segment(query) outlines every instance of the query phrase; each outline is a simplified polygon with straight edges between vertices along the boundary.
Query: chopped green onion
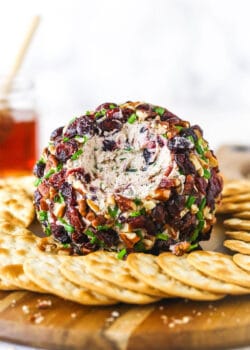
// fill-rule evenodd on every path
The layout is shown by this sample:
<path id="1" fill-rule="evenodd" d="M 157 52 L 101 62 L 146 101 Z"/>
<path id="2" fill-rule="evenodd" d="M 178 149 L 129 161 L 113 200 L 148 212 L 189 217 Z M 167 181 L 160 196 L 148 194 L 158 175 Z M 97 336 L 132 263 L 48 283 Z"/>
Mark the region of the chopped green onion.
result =
<path id="1" fill-rule="evenodd" d="M 125 151 L 129 152 L 133 150 L 131 147 L 127 147 L 123 149 L 125 150 L 123 151 Z"/>
<path id="2" fill-rule="evenodd" d="M 70 244 L 68 243 L 63 243 L 62 246 L 63 244 L 63 248 L 70 248 Z"/>
<path id="3" fill-rule="evenodd" d="M 211 174 L 209 170 L 205 169 L 203 169 L 204 171 L 203 177 L 206 179 L 210 179 L 211 178 Z"/>
<path id="4" fill-rule="evenodd" d="M 194 144 L 195 144 L 195 141 L 192 135 L 191 135 L 186 138 Z"/>
<path id="5" fill-rule="evenodd" d="M 166 234 L 160 233 L 156 235 L 156 239 L 159 239 L 167 241 L 169 238 L 170 237 Z"/>
<path id="6" fill-rule="evenodd" d="M 184 128 L 182 126 L 176 125 L 175 124 L 175 128 L 179 131 L 180 131 Z"/>
<path id="7" fill-rule="evenodd" d="M 136 205 L 141 205 L 142 203 L 142 201 L 138 198 L 136 198 L 133 200 Z"/>
<path id="8" fill-rule="evenodd" d="M 136 235 L 140 237 L 141 238 L 143 238 L 142 231 L 140 230 L 135 230 Z"/>
<path id="9" fill-rule="evenodd" d="M 127 171 L 125 172 L 137 172 L 137 169 L 133 168 L 129 168 L 125 170 Z"/>
<path id="10" fill-rule="evenodd" d="M 84 232 L 87 236 L 94 237 L 95 237 L 94 233 L 89 229 L 88 229 Z"/>
<path id="11" fill-rule="evenodd" d="M 109 107 L 111 109 L 115 109 L 117 107 L 113 104 L 110 104 Z"/>
<path id="12" fill-rule="evenodd" d="M 71 160 L 77 160 L 79 157 L 83 152 L 83 150 L 79 150 L 77 151 L 71 156 Z"/>
<path id="13" fill-rule="evenodd" d="M 190 195 L 187 200 L 186 205 L 186 207 L 190 209 L 194 203 L 196 199 L 194 196 Z"/>
<path id="14" fill-rule="evenodd" d="M 106 110 L 104 109 L 102 109 L 102 110 L 95 113 L 95 118 L 97 118 L 105 115 L 106 114 Z"/>
<path id="15" fill-rule="evenodd" d="M 155 107 L 154 110 L 157 114 L 161 116 L 165 113 L 165 109 L 161 107 Z"/>
<path id="16" fill-rule="evenodd" d="M 72 124 L 77 118 L 78 117 L 73 117 L 69 122 L 69 124 Z"/>
<path id="17" fill-rule="evenodd" d="M 86 115 L 88 116 L 92 113 L 90 111 L 86 111 Z"/>
<path id="18" fill-rule="evenodd" d="M 167 140 L 168 138 L 167 134 L 162 134 L 162 137 L 166 138 Z"/>
<path id="19" fill-rule="evenodd" d="M 57 203 L 63 203 L 64 202 L 64 198 L 60 192 L 54 197 L 54 202 Z"/>
<path id="20" fill-rule="evenodd" d="M 68 137 L 64 137 L 63 140 L 63 142 L 65 142 L 69 141 L 69 138 Z"/>
<path id="21" fill-rule="evenodd" d="M 204 197 L 201 202 L 201 203 L 199 207 L 199 208 L 201 212 L 204 208 L 206 204 L 206 197 Z"/>
<path id="22" fill-rule="evenodd" d="M 37 163 L 40 164 L 45 164 L 46 163 L 43 157 L 41 157 L 38 161 Z"/>
<path id="23" fill-rule="evenodd" d="M 39 219 L 40 221 L 44 221 L 48 220 L 48 215 L 47 211 L 39 211 L 38 213 Z"/>
<path id="24" fill-rule="evenodd" d="M 103 230 L 107 230 L 111 228 L 107 225 L 98 225 L 97 228 L 98 231 Z"/>
<path id="25" fill-rule="evenodd" d="M 141 211 L 133 211 L 130 215 L 130 217 L 137 217 L 141 215 Z"/>
<path id="26" fill-rule="evenodd" d="M 189 252 L 197 248 L 198 247 L 198 243 L 197 243 L 190 245 L 190 246 L 187 251 Z"/>
<path id="27" fill-rule="evenodd" d="M 141 239 L 140 241 L 135 244 L 134 247 L 135 251 L 137 252 L 141 252 L 145 251 L 145 246 L 143 242 L 142 241 Z"/>
<path id="28" fill-rule="evenodd" d="M 57 171 L 56 170 L 52 168 L 45 174 L 44 178 L 47 179 L 53 174 Z"/>
<path id="29" fill-rule="evenodd" d="M 34 183 L 34 186 L 37 187 L 41 184 L 42 180 L 41 178 L 37 178 Z"/>
<path id="30" fill-rule="evenodd" d="M 61 171 L 63 167 L 63 164 L 61 163 L 60 162 L 56 169 L 57 172 Z"/>
<path id="31" fill-rule="evenodd" d="M 196 214 L 197 219 L 202 220 L 203 220 L 203 213 L 200 211 L 199 210 Z"/>
<path id="32" fill-rule="evenodd" d="M 196 240 L 198 238 L 199 232 L 200 231 L 198 227 L 196 228 L 195 229 L 192 235 L 190 241 L 191 239 L 191 242 Z"/>
<path id="33" fill-rule="evenodd" d="M 51 228 L 49 224 L 45 229 L 45 234 L 48 236 L 52 235 L 51 234 Z"/>
<path id="34" fill-rule="evenodd" d="M 119 228 L 120 230 L 122 227 L 122 223 L 121 223 L 117 221 L 115 222 L 115 226 Z"/>
<path id="35" fill-rule="evenodd" d="M 200 220 L 198 225 L 198 229 L 201 231 L 203 228 L 205 224 L 205 221 L 204 220 Z"/>
<path id="36" fill-rule="evenodd" d="M 132 124 L 136 121 L 137 117 L 137 116 L 134 112 L 128 119 L 128 123 Z"/>
<path id="37" fill-rule="evenodd" d="M 108 212 L 110 216 L 110 217 L 114 218 L 117 217 L 118 211 L 119 210 L 117 206 L 114 207 L 116 208 L 111 209 L 113 208 L 108 207 Z"/>
<path id="38" fill-rule="evenodd" d="M 60 218 L 57 219 L 63 224 L 66 231 L 70 233 L 73 233 L 75 230 L 73 226 L 67 223 L 64 219 Z"/>
<path id="39" fill-rule="evenodd" d="M 117 255 L 117 258 L 121 260 L 122 258 L 123 260 L 123 257 L 127 254 L 127 250 L 124 248 L 121 250 L 120 251 Z"/>

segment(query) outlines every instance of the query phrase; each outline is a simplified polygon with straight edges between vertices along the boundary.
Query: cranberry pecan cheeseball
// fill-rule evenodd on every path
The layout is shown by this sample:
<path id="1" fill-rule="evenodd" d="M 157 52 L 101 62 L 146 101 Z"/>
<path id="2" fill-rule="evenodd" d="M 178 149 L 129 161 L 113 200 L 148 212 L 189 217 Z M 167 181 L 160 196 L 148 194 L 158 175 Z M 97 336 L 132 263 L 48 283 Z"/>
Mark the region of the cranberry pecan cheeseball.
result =
<path id="1" fill-rule="evenodd" d="M 52 236 L 75 254 L 85 254 L 100 249 L 117 251 L 119 259 L 131 252 L 150 252 L 154 254 L 169 250 L 178 255 L 196 248 L 199 241 L 209 239 L 211 230 L 215 220 L 215 207 L 220 198 L 222 187 L 222 180 L 219 173 L 217 160 L 204 138 L 201 128 L 179 118 L 164 108 L 145 103 L 129 102 L 124 104 L 106 103 L 80 117 L 71 120 L 67 126 L 58 128 L 52 133 L 48 147 L 43 152 L 42 156 L 35 166 L 34 172 L 37 177 L 37 187 L 34 198 L 37 214 L 46 234 Z"/>

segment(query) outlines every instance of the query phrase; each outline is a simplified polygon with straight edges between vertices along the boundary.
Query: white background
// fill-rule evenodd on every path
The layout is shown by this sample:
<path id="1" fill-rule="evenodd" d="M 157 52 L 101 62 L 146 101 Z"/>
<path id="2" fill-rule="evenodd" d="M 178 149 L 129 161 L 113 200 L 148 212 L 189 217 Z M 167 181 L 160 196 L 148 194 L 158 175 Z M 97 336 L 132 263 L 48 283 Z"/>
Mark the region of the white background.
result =
<path id="1" fill-rule="evenodd" d="M 128 100 L 142 100 L 165 106 L 181 117 L 201 125 L 205 131 L 205 135 L 214 149 L 224 143 L 249 143 L 250 121 L 250 0 L 244 0 L 76 0 L 66 1 L 62 0 L 0 0 L 0 73 L 6 73 L 16 53 L 32 15 L 41 14 L 42 20 L 21 72 L 29 76 L 36 81 L 37 104 L 40 114 L 40 148 L 45 145 L 52 130 L 75 116 L 104 102 L 122 102 Z M 14 349 L 13 347 L 0 343 L 0 349 Z"/>
<path id="2" fill-rule="evenodd" d="M 41 1 L 27 0 L 0 0 L 1 7 L 0 18 L 0 41 L 1 45 L 0 72 L 6 72 L 13 58 L 33 14 L 41 14 L 42 22 L 28 54 L 22 72 L 31 76 L 36 82 L 37 102 L 41 117 L 40 146 L 44 146 L 47 142 L 50 132 L 73 117 L 106 101 L 122 102 L 128 100 L 142 100 L 165 106 L 181 117 L 201 125 L 205 131 L 205 135 L 213 149 L 226 142 L 249 143 L 250 122 L 249 118 L 250 104 L 250 19 L 250 0 L 114 0 L 70 0 L 45 0 Z"/>

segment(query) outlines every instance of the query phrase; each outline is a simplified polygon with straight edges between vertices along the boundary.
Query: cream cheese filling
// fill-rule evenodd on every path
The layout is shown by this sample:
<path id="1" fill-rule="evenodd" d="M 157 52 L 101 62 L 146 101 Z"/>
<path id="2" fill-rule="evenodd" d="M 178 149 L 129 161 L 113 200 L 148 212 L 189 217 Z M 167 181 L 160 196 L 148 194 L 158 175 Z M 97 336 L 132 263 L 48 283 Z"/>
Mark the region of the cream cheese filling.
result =
<path id="1" fill-rule="evenodd" d="M 110 133 L 102 137 L 96 135 L 89 139 L 82 147 L 83 153 L 75 160 L 68 160 L 66 165 L 68 170 L 79 167 L 83 168 L 85 173 L 89 173 L 91 177 L 91 183 L 83 183 L 83 189 L 86 193 L 87 197 L 93 200 L 103 212 L 107 210 L 107 198 L 112 194 L 120 195 L 132 199 L 137 198 L 144 199 L 153 194 L 158 187 L 167 170 L 171 164 L 172 170 L 168 176 L 172 178 L 178 176 L 176 164 L 172 161 L 170 151 L 167 146 L 167 140 L 164 136 L 167 130 L 160 124 L 155 121 L 145 121 L 140 123 L 136 122 L 133 124 L 126 123 L 119 132 Z M 117 147 L 113 151 L 103 150 L 103 140 L 115 141 Z M 74 188 L 75 180 L 74 175 L 72 175 L 67 178 Z M 148 162 L 144 157 L 145 152 Z"/>

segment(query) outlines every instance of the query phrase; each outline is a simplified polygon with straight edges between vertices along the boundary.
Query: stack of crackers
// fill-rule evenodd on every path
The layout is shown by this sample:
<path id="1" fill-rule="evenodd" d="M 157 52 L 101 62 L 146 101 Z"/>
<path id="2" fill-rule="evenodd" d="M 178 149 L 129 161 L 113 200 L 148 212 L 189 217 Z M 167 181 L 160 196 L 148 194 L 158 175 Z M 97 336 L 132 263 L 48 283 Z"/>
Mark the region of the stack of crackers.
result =
<path id="1" fill-rule="evenodd" d="M 73 256 L 67 255 L 67 250 L 60 248 L 51 238 L 39 238 L 27 228 L 34 218 L 34 211 L 32 203 L 31 189 L 33 180 L 28 178 L 24 180 L 0 180 L 0 290 L 14 290 L 23 289 L 40 293 L 50 293 L 75 302 L 86 305 L 109 305 L 121 302 L 135 304 L 148 304 L 164 298 L 173 298 L 178 297 L 196 300 L 217 300 L 229 295 L 250 294 L 250 279 L 249 260 L 245 265 L 245 259 L 250 257 L 242 254 L 232 256 L 216 252 L 202 251 L 196 251 L 179 257 L 169 253 L 163 253 L 158 256 L 141 253 L 130 254 L 126 260 L 119 260 L 115 252 L 98 251 L 85 256 Z M 237 187 L 235 182 L 225 187 L 225 193 L 221 211 L 231 215 L 231 209 L 237 207 L 237 211 L 233 211 L 233 217 L 225 220 L 225 225 L 230 228 L 230 232 L 239 232 L 249 235 L 247 226 L 241 231 L 228 220 L 235 220 L 248 221 L 242 215 L 247 213 L 246 209 L 240 210 L 247 202 L 242 202 L 238 199 L 243 197 L 243 193 L 234 194 L 228 190 Z M 237 241 L 242 241 L 243 236 L 236 233 Z M 250 181 L 248 187 L 250 193 Z"/>
<path id="2" fill-rule="evenodd" d="M 223 194 L 222 204 L 217 212 L 228 217 L 224 220 L 225 234 L 227 238 L 224 242 L 224 246 L 234 252 L 238 252 L 239 253 L 232 256 L 235 263 L 246 271 L 250 272 L 250 180 L 233 180 L 225 183 Z"/>

